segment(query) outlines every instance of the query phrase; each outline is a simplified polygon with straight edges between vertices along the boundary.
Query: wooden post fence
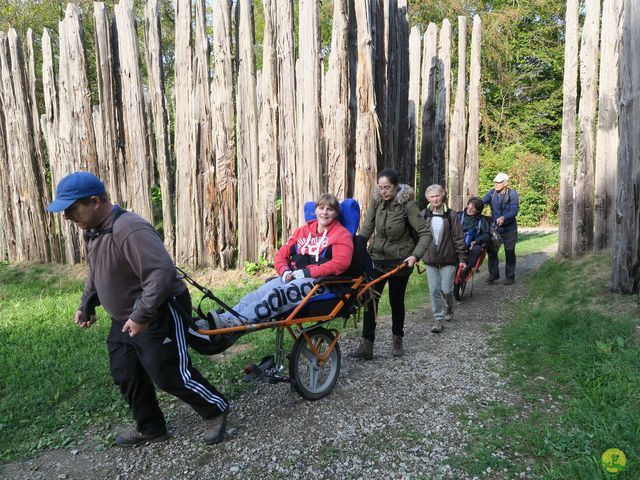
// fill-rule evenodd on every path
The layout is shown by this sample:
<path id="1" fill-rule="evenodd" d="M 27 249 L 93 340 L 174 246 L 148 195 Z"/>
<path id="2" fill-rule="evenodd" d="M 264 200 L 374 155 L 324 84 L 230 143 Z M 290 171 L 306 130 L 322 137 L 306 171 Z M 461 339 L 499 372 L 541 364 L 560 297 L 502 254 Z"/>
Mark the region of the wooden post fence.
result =
<path id="1" fill-rule="evenodd" d="M 173 90 L 168 92 L 158 0 L 146 0 L 144 9 L 134 9 L 134 0 L 122 0 L 112 8 L 99 1 L 93 4 L 94 45 L 85 46 L 79 7 L 69 3 L 58 27 L 58 48 L 45 27 L 41 37 L 41 66 L 33 46 L 39 42 L 30 31 L 23 43 L 14 30 L 0 36 L 0 259 L 79 262 L 83 254 L 78 228 L 45 210 L 61 177 L 79 169 L 94 172 L 103 179 L 112 200 L 159 225 L 167 248 L 178 265 L 230 268 L 260 258 L 272 259 L 278 245 L 301 223 L 303 203 L 327 189 L 342 198 L 352 195 L 360 201 L 363 215 L 370 203 L 379 167 L 396 167 L 405 182 L 413 183 L 419 167 L 422 181 L 445 183 L 447 172 L 451 70 L 451 27 L 446 19 L 439 34 L 436 25 L 428 26 L 423 49 L 419 30 L 408 32 L 408 0 L 334 1 L 333 32 L 327 72 L 323 74 L 318 1 L 299 1 L 299 38 L 295 38 L 293 0 L 264 0 L 265 30 L 261 72 L 256 72 L 253 0 L 226 1 L 176 0 Z M 95 54 L 95 70 L 86 64 L 90 48 Z M 40 116 L 36 100 L 41 91 L 45 109 Z M 233 7 L 238 18 L 231 22 Z"/>

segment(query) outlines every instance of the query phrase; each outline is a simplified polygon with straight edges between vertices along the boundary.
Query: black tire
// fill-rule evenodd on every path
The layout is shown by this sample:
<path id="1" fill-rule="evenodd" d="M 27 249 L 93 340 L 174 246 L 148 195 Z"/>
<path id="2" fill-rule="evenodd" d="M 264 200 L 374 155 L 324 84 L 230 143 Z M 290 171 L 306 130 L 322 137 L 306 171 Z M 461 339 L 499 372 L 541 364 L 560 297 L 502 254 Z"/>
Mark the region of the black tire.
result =
<path id="1" fill-rule="evenodd" d="M 302 334 L 295 342 L 289 358 L 289 366 L 291 385 L 301 396 L 310 400 L 317 400 L 323 398 L 331 392 L 335 385 L 339 376 L 341 364 L 341 352 L 337 343 L 329 356 L 322 365 L 318 365 L 318 361 Z M 320 327 L 307 332 L 320 354 L 325 353 L 335 338 L 333 334 L 324 328 Z"/>
<path id="2" fill-rule="evenodd" d="M 454 283 L 454 296 L 457 301 L 461 301 L 464 295 L 466 287 L 466 281 L 461 280 L 459 283 Z"/>

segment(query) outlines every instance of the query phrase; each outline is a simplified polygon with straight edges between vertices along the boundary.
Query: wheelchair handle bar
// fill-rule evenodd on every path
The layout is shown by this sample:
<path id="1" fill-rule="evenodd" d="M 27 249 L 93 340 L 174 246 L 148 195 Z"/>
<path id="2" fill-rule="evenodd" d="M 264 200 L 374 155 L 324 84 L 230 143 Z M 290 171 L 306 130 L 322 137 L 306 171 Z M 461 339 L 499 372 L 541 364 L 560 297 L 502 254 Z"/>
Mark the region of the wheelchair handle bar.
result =
<path id="1" fill-rule="evenodd" d="M 358 294 L 356 298 L 360 298 L 363 294 L 376 284 L 384 280 L 397 273 L 408 266 L 407 262 L 403 262 L 393 269 L 389 271 L 369 282 L 364 285 L 362 289 Z"/>

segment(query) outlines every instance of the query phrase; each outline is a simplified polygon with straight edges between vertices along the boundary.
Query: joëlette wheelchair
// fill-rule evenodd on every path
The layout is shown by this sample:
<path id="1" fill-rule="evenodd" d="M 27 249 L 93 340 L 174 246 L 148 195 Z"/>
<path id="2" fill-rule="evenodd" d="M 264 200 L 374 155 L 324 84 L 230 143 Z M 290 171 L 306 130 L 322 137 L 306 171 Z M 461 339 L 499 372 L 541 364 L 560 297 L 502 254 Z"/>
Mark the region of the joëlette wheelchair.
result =
<path id="1" fill-rule="evenodd" d="M 208 318 L 201 308 L 203 300 L 208 299 L 219 305 L 221 309 L 233 313 L 233 309 L 218 298 L 209 290 L 181 271 L 182 278 L 204 294 L 196 308 L 199 318 L 186 318 L 194 341 L 188 341 L 195 350 L 208 355 L 220 353 L 226 350 L 242 336 L 248 333 L 269 328 L 276 329 L 275 340 L 275 354 L 263 358 L 259 363 L 247 365 L 243 380 L 248 381 L 254 380 L 270 383 L 289 382 L 293 390 L 303 397 L 313 401 L 322 398 L 331 392 L 339 377 L 341 366 L 341 352 L 338 344 L 339 332 L 336 328 L 329 328 L 327 324 L 338 317 L 348 319 L 371 299 L 372 286 L 404 268 L 407 264 L 401 264 L 381 277 L 373 279 L 371 261 L 366 249 L 366 240 L 356 234 L 360 218 L 360 207 L 354 199 L 346 199 L 341 204 L 341 214 L 338 220 L 354 235 L 354 254 L 350 267 L 341 276 L 319 278 L 312 289 L 294 309 L 270 321 L 220 329 L 204 329 L 198 327 L 199 320 Z M 305 221 L 315 218 L 315 202 L 308 202 L 305 206 Z M 284 348 L 284 335 L 286 330 L 294 340 L 292 350 L 287 354 Z M 322 287 L 327 287 L 330 293 L 314 294 Z"/>

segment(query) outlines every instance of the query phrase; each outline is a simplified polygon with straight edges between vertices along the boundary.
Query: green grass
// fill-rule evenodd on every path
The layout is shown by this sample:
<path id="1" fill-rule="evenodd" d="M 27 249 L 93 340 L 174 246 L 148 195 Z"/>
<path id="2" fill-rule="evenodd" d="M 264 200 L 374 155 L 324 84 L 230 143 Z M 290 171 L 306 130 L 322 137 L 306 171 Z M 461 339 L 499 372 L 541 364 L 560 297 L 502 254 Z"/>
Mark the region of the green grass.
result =
<path id="1" fill-rule="evenodd" d="M 111 322 L 102 309 L 98 309 L 99 321 L 89 329 L 78 329 L 72 320 L 82 289 L 77 270 L 73 276 L 68 269 L 52 265 L 13 266 L 0 263 L 0 376 L 0 463 L 32 457 L 44 449 L 76 445 L 90 441 L 99 449 L 111 444 L 114 426 L 130 423 L 129 411 L 110 377 L 105 339 Z M 193 353 L 192 359 L 196 367 L 231 399 L 255 386 L 240 382 L 242 367 L 273 352 L 273 330 L 268 330 L 245 336 L 237 344 L 248 344 L 223 362 Z M 407 309 L 423 307 L 428 300 L 425 276 L 414 274 L 410 279 L 407 295 Z M 238 298 L 258 285 L 260 280 L 251 281 L 215 290 L 216 295 L 232 305 Z M 553 236 L 522 237 L 517 247 L 520 255 L 536 241 L 534 249 L 555 241 Z M 162 404 L 177 401 L 162 392 L 158 395 Z M 381 315 L 389 315 L 388 301 L 381 301 Z M 342 321 L 336 320 L 332 326 L 341 329 Z M 194 305 L 199 299 L 199 294 L 193 293 Z M 205 304 L 203 309 L 213 308 Z"/>
<path id="2" fill-rule="evenodd" d="M 99 448 L 109 445 L 113 438 L 112 427 L 116 424 L 128 423 L 130 417 L 126 406 L 110 377 L 105 340 L 111 323 L 102 309 L 98 310 L 98 322 L 90 329 L 78 329 L 72 321 L 82 288 L 82 282 L 59 275 L 60 267 L 44 265 L 16 267 L 0 265 L 0 363 L 0 463 L 27 458 L 44 449 L 74 445 L 87 440 L 85 434 Z M 240 372 L 245 365 L 272 351 L 272 332 L 261 332 L 242 338 L 238 343 L 251 341 L 250 347 L 224 363 L 216 363 L 208 357 L 192 355 L 194 363 L 214 385 L 219 386 L 231 399 L 252 386 L 240 382 Z M 231 303 L 256 286 L 256 282 L 229 287 L 215 293 Z M 176 401 L 168 395 L 159 393 L 161 403 Z"/>
<path id="3" fill-rule="evenodd" d="M 494 471 L 505 469 L 511 474 L 523 471 L 528 464 L 541 479 L 640 479 L 640 374 L 640 352 L 638 337 L 639 316 L 637 298 L 617 296 L 608 292 L 611 256 L 602 255 L 569 262 L 550 260 L 530 279 L 530 296 L 515 307 L 515 320 L 503 328 L 496 342 L 496 348 L 507 354 L 508 362 L 505 374 L 511 381 L 511 388 L 520 393 L 521 402 L 513 407 L 497 403 L 481 410 L 478 422 L 470 429 L 473 439 L 464 459 L 460 459 L 470 474 L 479 475 L 490 466 Z M 627 456 L 627 469 L 614 475 L 607 473 L 601 464 L 601 455 L 610 448 L 621 449 Z M 497 451 L 510 452 L 508 461 L 494 455 Z"/>

